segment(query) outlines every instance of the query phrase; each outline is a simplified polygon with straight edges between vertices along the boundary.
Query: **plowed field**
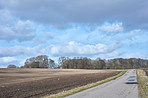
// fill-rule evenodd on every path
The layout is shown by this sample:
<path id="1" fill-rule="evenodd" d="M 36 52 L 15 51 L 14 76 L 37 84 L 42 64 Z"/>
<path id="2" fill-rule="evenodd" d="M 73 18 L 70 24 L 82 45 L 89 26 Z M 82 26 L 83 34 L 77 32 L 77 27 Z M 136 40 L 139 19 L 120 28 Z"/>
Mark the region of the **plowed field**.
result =
<path id="1" fill-rule="evenodd" d="M 37 98 L 39 97 L 57 93 L 62 91 L 64 90 L 68 90 L 76 87 L 85 85 L 90 83 L 99 81 L 112 76 L 116 75 L 121 71 L 103 70 L 87 70 L 69 69 L 0 69 L 0 98 L 29 98 L 27 97 L 33 98 Z"/>

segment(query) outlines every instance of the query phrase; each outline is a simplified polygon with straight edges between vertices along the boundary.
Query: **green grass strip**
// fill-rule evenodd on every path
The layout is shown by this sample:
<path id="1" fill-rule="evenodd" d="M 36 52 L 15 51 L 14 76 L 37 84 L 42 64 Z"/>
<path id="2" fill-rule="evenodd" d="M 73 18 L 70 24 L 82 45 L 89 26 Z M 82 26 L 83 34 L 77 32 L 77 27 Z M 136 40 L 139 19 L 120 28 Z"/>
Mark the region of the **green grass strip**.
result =
<path id="1" fill-rule="evenodd" d="M 72 95 L 73 94 L 83 91 L 90 88 L 95 87 L 97 86 L 105 83 L 115 79 L 121 76 L 127 72 L 128 71 L 124 71 L 120 72 L 118 75 L 102 80 L 95 83 L 87 84 L 87 85 L 76 88 L 66 91 L 60 92 L 62 93 L 54 94 L 49 96 L 43 97 L 46 98 L 61 98 Z"/>
<path id="2" fill-rule="evenodd" d="M 137 70 L 137 76 L 138 86 L 139 94 L 141 98 L 148 98 L 148 77 L 145 72 L 144 70 Z"/>

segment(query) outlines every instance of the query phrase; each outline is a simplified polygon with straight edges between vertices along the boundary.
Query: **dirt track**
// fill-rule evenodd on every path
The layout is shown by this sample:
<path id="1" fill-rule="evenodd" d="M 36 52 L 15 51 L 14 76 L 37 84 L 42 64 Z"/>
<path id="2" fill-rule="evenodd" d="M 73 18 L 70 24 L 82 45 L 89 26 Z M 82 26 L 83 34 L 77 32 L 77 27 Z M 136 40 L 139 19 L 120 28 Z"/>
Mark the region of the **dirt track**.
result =
<path id="1" fill-rule="evenodd" d="M 32 97 L 36 98 L 50 94 L 52 94 L 60 92 L 64 90 L 67 90 L 90 83 L 105 79 L 105 78 L 110 77 L 119 73 L 121 71 L 111 71 L 87 70 L 70 70 L 50 69 L 0 69 L 0 98 L 11 98 L 9 97 L 18 98 Z"/>

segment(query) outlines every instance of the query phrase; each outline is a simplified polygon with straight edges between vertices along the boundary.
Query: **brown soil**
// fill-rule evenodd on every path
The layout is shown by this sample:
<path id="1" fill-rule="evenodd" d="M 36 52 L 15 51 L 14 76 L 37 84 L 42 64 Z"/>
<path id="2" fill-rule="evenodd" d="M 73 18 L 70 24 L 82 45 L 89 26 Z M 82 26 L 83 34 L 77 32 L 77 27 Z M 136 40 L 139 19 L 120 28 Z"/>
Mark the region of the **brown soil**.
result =
<path id="1" fill-rule="evenodd" d="M 112 76 L 116 75 L 121 71 L 101 70 L 70 70 L 62 69 L 64 70 L 58 69 L 0 69 L 0 98 L 29 98 L 27 97 L 36 98 L 47 95 L 54 94 L 60 92 L 64 90 L 68 90 L 76 87 L 85 85 L 90 83 L 99 81 Z"/>

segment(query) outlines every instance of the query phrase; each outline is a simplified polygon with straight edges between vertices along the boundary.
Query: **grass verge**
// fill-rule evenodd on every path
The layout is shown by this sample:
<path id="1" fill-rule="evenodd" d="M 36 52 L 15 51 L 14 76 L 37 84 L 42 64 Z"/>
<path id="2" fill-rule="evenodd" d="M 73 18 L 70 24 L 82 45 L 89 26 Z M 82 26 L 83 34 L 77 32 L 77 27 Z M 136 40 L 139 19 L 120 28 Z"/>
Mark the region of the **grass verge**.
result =
<path id="1" fill-rule="evenodd" d="M 61 92 L 57 94 L 55 94 L 48 96 L 43 97 L 45 98 L 61 98 L 74 94 L 85 90 L 91 88 L 102 84 L 108 82 L 117 78 L 121 76 L 127 72 L 125 71 L 120 72 L 118 75 L 105 79 L 106 80 L 103 80 L 99 81 L 95 83 L 87 84 L 87 85 L 76 88 L 66 91 Z"/>
<path id="2" fill-rule="evenodd" d="M 139 94 L 141 97 L 142 98 L 148 98 L 148 76 L 146 76 L 146 74 L 144 70 L 137 70 L 137 78 L 138 84 Z"/>

